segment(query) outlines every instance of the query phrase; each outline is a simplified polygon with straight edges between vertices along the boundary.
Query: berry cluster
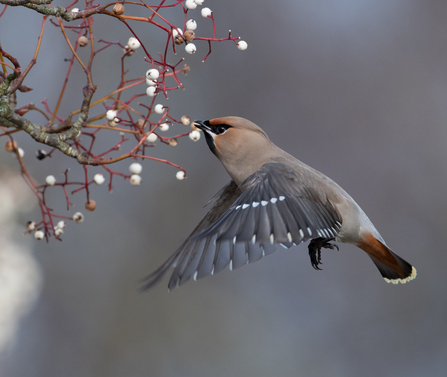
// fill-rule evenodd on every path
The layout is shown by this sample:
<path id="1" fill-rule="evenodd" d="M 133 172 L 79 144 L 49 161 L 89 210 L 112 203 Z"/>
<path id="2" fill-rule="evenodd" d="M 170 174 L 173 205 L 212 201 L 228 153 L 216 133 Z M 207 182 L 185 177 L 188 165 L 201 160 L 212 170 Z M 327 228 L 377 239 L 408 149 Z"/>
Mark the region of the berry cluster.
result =
<path id="1" fill-rule="evenodd" d="M 184 45 L 187 55 L 198 52 L 197 45 L 203 42 L 209 46 L 203 61 L 210 55 L 212 42 L 229 41 L 235 43 L 239 50 L 245 50 L 248 43 L 232 36 L 230 31 L 227 37 L 217 39 L 214 14 L 208 7 L 202 7 L 205 0 L 189 0 L 166 4 L 166 0 L 160 0 L 157 6 L 149 6 L 144 1 L 136 2 L 125 1 L 104 6 L 95 5 L 92 0 L 86 0 L 84 10 L 70 6 L 66 9 L 42 5 L 28 8 L 44 15 L 36 49 L 32 60 L 24 70 L 11 53 L 0 47 L 0 136 L 5 139 L 5 149 L 16 157 L 20 166 L 22 175 L 38 201 L 42 217 L 40 221 L 29 221 L 26 226 L 27 232 L 33 233 L 35 238 L 48 240 L 52 236 L 60 240 L 68 220 L 80 223 L 84 221 L 84 216 L 80 211 L 68 216 L 57 214 L 47 204 L 46 196 L 57 190 L 63 190 L 68 212 L 72 205 L 70 196 L 83 191 L 86 195 L 85 210 L 92 211 L 96 209 L 96 202 L 90 198 L 90 184 L 102 185 L 108 180 L 108 190 L 112 190 L 113 177 L 118 176 L 137 186 L 141 184 L 142 162 L 147 159 L 155 160 L 177 168 L 176 179 L 181 180 L 187 177 L 185 170 L 173 162 L 153 157 L 153 148 L 162 145 L 175 147 L 180 139 L 186 136 L 193 141 L 199 141 L 201 134 L 186 115 L 177 118 L 173 109 L 157 98 L 162 94 L 167 101 L 169 91 L 184 88 L 179 76 L 190 70 L 188 65 L 180 66 L 185 57 L 176 63 L 170 63 L 179 45 Z M 57 104 L 51 106 L 46 100 L 42 102 L 43 109 L 32 103 L 17 107 L 20 92 L 32 90 L 22 84 L 37 60 L 45 26 L 49 21 L 61 34 L 71 51 L 65 80 Z M 57 154 L 76 160 L 83 170 L 84 179 L 80 182 L 70 179 L 68 168 L 63 172 L 63 180 L 57 180 L 57 174 L 35 179 L 27 170 L 25 152 L 19 145 L 18 137 L 26 133 L 47 148 L 37 147 L 36 158 L 45 161 Z M 115 91 L 103 93 L 95 85 L 92 70 L 97 54 L 112 48 L 120 48 L 123 52 L 117 63 L 120 73 Z M 79 64 L 85 73 L 86 81 L 79 103 L 69 114 L 61 114 L 59 105 L 68 92 L 66 86 L 74 64 Z M 93 19 L 96 14 L 109 15 L 111 23 L 117 19 L 125 25 L 131 34 L 125 45 L 98 38 L 99 31 L 94 28 Z M 149 43 L 133 31 L 133 22 L 141 22 L 164 31 L 166 39 L 165 50 L 161 53 L 149 52 Z M 200 15 L 213 23 L 213 32 L 211 37 L 197 36 L 198 22 L 188 16 L 197 8 L 201 6 Z M 163 13 L 167 9 L 177 8 L 184 16 L 184 23 L 179 25 L 170 22 Z M 129 173 L 113 170 L 111 164 L 128 158 L 133 160 L 129 167 Z M 141 59 L 141 72 L 129 72 L 126 68 L 127 59 Z M 26 113 L 37 111 L 44 119 L 44 125 L 38 125 L 26 119 Z M 191 126 L 190 130 L 177 132 L 170 136 L 164 136 L 168 130 L 175 130 L 179 126 Z M 91 50 L 88 59 L 82 60 L 79 52 L 82 48 Z M 13 8 L 4 8 L 0 13 L 0 18 L 5 15 L 12 17 Z M 130 94 L 131 89 L 140 88 L 137 94 Z M 0 0 L 0 4 L 9 4 L 12 0 Z M 101 98 L 93 100 L 93 95 L 99 92 Z M 30 5 L 24 0 L 19 6 Z M 103 147 L 106 141 L 112 143 L 107 147 Z M 36 180 L 46 182 L 39 185 Z"/>

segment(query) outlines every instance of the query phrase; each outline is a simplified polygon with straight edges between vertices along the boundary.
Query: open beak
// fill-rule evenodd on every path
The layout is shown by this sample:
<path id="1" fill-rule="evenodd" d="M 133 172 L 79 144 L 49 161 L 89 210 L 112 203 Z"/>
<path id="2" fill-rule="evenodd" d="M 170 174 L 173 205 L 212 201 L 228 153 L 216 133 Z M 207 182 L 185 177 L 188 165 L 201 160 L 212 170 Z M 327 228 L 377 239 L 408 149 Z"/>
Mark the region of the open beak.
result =
<path id="1" fill-rule="evenodd" d="M 195 120 L 193 123 L 194 126 L 200 129 L 205 132 L 211 132 L 211 128 L 209 126 L 209 121 L 207 120 Z"/>

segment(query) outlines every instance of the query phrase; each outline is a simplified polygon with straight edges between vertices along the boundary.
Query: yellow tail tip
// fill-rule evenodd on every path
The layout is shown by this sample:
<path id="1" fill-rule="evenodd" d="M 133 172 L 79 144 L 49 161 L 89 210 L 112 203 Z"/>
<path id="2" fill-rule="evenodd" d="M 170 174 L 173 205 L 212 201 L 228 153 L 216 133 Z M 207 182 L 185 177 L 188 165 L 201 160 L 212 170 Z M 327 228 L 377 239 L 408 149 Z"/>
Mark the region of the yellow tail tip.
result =
<path id="1" fill-rule="evenodd" d="M 403 279 L 392 279 L 384 278 L 384 280 L 388 283 L 397 284 L 399 283 L 404 284 L 416 278 L 417 274 L 417 271 L 413 265 L 411 274 L 407 277 Z"/>

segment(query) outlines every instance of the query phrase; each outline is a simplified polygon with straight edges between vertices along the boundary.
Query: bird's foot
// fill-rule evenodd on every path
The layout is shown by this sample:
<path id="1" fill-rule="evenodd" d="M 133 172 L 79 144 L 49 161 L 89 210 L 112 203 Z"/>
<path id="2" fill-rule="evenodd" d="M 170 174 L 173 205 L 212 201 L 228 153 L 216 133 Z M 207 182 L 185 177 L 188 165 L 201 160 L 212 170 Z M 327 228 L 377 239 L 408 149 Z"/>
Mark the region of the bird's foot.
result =
<path id="1" fill-rule="evenodd" d="M 334 250 L 335 248 L 339 251 L 339 247 L 335 244 L 329 243 L 335 238 L 324 239 L 326 238 L 318 238 L 312 239 L 308 246 L 311 263 L 312 267 L 317 270 L 321 270 L 318 265 L 322 264 L 321 259 L 321 248 L 326 248 Z"/>

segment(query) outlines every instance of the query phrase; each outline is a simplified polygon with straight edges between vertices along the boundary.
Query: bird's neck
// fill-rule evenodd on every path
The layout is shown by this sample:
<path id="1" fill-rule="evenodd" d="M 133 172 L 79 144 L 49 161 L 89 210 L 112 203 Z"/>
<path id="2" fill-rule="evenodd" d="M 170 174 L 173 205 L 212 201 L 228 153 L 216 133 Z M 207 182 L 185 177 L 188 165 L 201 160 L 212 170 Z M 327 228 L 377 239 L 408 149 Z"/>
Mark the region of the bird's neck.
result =
<path id="1" fill-rule="evenodd" d="M 241 185 L 247 178 L 261 168 L 265 163 L 272 162 L 275 154 L 274 151 L 277 147 L 269 141 L 269 147 L 258 149 L 252 152 L 248 151 L 245 149 L 241 148 L 235 153 L 224 156 L 218 156 L 225 169 L 232 179 L 237 185 Z"/>

